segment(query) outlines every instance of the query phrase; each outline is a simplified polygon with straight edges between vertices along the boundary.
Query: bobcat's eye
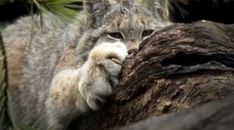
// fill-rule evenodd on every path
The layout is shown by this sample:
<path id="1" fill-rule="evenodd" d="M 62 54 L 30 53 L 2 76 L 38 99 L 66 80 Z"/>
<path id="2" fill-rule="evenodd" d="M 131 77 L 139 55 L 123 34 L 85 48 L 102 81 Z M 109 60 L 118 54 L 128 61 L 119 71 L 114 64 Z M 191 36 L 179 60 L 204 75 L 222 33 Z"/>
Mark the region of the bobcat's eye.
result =
<path id="1" fill-rule="evenodd" d="M 119 32 L 111 32 L 113 33 L 109 33 L 109 37 L 110 36 L 117 39 L 123 39 L 123 37 L 121 33 Z"/>
<path id="2" fill-rule="evenodd" d="M 150 35 L 155 31 L 153 30 L 144 30 L 142 33 L 142 37 L 146 37 Z"/>

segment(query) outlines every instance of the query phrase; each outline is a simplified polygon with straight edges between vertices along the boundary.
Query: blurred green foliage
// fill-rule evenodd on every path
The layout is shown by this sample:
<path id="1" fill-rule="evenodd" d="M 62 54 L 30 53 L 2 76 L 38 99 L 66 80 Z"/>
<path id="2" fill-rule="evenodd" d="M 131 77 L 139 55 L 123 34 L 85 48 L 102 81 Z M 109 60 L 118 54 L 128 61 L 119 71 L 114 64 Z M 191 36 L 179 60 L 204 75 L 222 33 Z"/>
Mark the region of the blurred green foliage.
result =
<path id="1" fill-rule="evenodd" d="M 47 12 L 47 11 L 58 16 L 63 19 L 66 20 L 70 21 L 70 20 L 74 19 L 77 14 L 77 13 L 80 8 L 76 3 L 81 3 L 82 0 L 31 0 L 41 12 Z"/>

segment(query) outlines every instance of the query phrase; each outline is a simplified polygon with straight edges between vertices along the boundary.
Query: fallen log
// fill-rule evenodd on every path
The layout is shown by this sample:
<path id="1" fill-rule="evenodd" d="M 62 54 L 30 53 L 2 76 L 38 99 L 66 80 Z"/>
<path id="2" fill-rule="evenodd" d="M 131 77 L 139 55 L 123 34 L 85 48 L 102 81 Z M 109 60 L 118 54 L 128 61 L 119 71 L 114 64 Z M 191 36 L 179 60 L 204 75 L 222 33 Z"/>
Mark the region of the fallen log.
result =
<path id="1" fill-rule="evenodd" d="M 184 111 L 200 104 L 214 100 L 221 99 L 234 94 L 234 25 L 228 25 L 205 21 L 201 21 L 189 24 L 174 24 L 154 33 L 151 37 L 147 39 L 141 44 L 140 48 L 131 59 L 126 60 L 125 67 L 120 84 L 117 88 L 115 94 L 110 99 L 107 105 L 101 111 L 89 113 L 86 118 L 80 118 L 71 123 L 71 129 L 84 130 L 92 130 L 96 129 L 101 130 L 105 130 L 128 125 L 151 117 L 160 116 L 168 113 Z M 175 116 L 172 120 L 177 120 Z"/>
<path id="2" fill-rule="evenodd" d="M 233 130 L 234 126 L 234 96 L 232 96 L 221 100 L 213 101 L 183 112 L 177 113 L 168 114 L 164 116 L 151 118 L 133 125 L 120 129 L 121 130 L 194 130 L 192 129 L 201 130 Z"/>

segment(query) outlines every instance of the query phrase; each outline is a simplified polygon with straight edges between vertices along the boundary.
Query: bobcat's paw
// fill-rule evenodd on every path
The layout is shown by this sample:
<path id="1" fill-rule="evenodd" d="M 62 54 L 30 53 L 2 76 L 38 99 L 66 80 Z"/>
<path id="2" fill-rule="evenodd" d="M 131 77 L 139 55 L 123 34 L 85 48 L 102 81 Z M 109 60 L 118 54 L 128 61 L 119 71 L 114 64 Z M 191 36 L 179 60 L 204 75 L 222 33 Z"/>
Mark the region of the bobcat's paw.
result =
<path id="1" fill-rule="evenodd" d="M 127 56 L 128 55 L 126 46 L 124 43 L 120 42 L 116 42 L 114 43 L 103 43 L 97 46 L 92 50 L 91 51 L 89 55 L 89 59 L 93 61 L 93 62 L 104 70 L 107 74 L 111 74 L 108 76 L 111 76 L 118 77 L 121 71 L 123 66 L 123 62 Z"/>
<path id="2" fill-rule="evenodd" d="M 96 110 L 100 109 L 106 101 L 106 99 L 105 98 L 113 93 L 113 88 L 118 84 L 119 76 L 121 72 L 122 68 L 122 63 L 128 55 L 126 46 L 122 43 L 120 42 L 117 42 L 113 43 L 105 43 L 98 45 L 92 49 L 89 55 L 89 57 L 87 61 L 84 65 L 82 69 L 82 77 L 79 84 L 79 90 L 84 98 L 91 109 Z"/>

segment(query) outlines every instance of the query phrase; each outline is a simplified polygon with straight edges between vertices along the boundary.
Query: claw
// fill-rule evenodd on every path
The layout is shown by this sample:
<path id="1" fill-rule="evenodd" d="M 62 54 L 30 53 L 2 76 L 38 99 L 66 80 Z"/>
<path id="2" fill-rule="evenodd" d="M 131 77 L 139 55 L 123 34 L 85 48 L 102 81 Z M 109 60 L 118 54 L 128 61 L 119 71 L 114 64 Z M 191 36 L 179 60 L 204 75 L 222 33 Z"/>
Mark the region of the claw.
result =
<path id="1" fill-rule="evenodd" d="M 124 66 L 124 65 L 119 59 L 115 58 L 111 58 L 111 60 L 117 64 L 122 65 L 120 66 Z"/>

